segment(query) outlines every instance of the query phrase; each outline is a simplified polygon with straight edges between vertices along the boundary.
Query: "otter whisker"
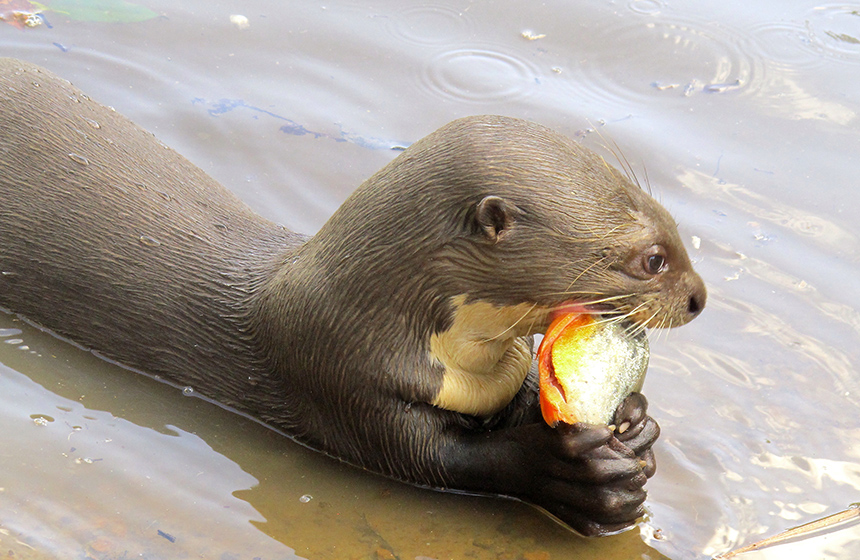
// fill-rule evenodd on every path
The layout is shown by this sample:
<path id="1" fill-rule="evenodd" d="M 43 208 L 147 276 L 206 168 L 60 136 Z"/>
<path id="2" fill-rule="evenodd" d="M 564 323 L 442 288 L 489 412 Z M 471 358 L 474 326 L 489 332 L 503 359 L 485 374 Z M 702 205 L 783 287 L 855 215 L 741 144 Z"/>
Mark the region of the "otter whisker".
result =
<path id="1" fill-rule="evenodd" d="M 593 305 L 611 302 L 622 300 L 633 296 L 630 294 L 618 294 L 620 295 L 615 295 L 603 297 L 598 299 L 590 300 L 588 302 L 589 305 Z"/>
<path id="2" fill-rule="evenodd" d="M 623 151 L 614 139 L 609 139 L 604 135 L 597 128 L 592 126 L 592 128 L 603 142 L 603 148 L 610 152 L 615 158 L 627 178 L 638 187 L 642 187 L 627 157 L 625 156 Z M 612 169 L 604 159 L 604 164 L 611 169 Z"/>
<path id="3" fill-rule="evenodd" d="M 557 292 L 549 292 L 541 294 L 541 297 L 550 298 L 555 298 L 561 296 L 586 296 L 585 298 L 577 302 L 584 305 L 593 305 L 621 300 L 634 296 L 630 294 L 606 296 L 601 297 L 600 295 L 590 291 L 574 291 Z"/>
<path id="4" fill-rule="evenodd" d="M 524 319 L 537 307 L 538 303 L 533 303 L 530 308 L 526 311 L 512 324 L 507 328 L 492 337 L 482 340 L 482 342 L 488 342 L 497 339 L 505 334 L 509 332 L 514 328 Z"/>
<path id="5" fill-rule="evenodd" d="M 635 307 L 631 310 L 626 312 L 622 312 L 616 315 L 609 316 L 604 318 L 604 322 L 612 322 L 619 323 L 623 322 L 634 314 L 646 304 L 642 303 Z"/>
<path id="6" fill-rule="evenodd" d="M 647 171 L 647 168 L 643 162 L 642 167 L 644 175 L 644 178 L 646 189 L 649 195 L 653 197 L 653 191 Z"/>
<path id="7" fill-rule="evenodd" d="M 616 158 L 628 179 L 641 189 L 642 187 L 630 162 L 615 140 L 613 138 L 612 143 L 614 149 L 610 148 L 610 150 Z"/>
<path id="8" fill-rule="evenodd" d="M 668 341 L 669 333 L 673 327 L 673 325 L 674 319 L 670 317 L 669 319 L 668 317 L 668 325 L 665 325 L 665 321 L 664 319 L 664 324 L 665 328 L 661 327 L 661 334 L 666 338 L 664 339 Z"/>
<path id="9" fill-rule="evenodd" d="M 665 317 L 661 319 L 660 324 L 653 328 L 658 332 L 654 336 L 654 340 L 657 341 L 661 340 L 661 337 L 666 337 L 667 327 L 668 327 L 667 323 L 671 324 L 671 320 Z"/>
<path id="10" fill-rule="evenodd" d="M 597 239 L 603 240 L 607 238 L 616 232 L 624 227 L 621 223 L 613 228 L 607 231 L 603 234 L 597 237 Z"/>
<path id="11" fill-rule="evenodd" d="M 594 267 L 606 259 L 604 257 L 587 267 L 582 271 L 580 273 L 577 277 L 572 280 L 567 289 L 569 290 L 577 281 Z"/>
<path id="12" fill-rule="evenodd" d="M 643 321 L 637 325 L 638 330 L 636 334 L 643 331 L 648 328 L 648 324 L 660 313 L 660 310 L 656 310 L 646 319 L 648 320 Z M 661 327 L 656 327 L 659 328 Z"/>

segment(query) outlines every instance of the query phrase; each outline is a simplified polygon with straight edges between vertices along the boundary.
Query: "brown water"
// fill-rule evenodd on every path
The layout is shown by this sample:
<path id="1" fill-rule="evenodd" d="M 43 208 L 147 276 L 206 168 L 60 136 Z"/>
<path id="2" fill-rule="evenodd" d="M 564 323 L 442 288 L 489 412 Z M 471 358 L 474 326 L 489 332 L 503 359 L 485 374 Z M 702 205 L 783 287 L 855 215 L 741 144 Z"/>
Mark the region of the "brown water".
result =
<path id="1" fill-rule="evenodd" d="M 457 116 L 497 112 L 543 122 L 597 149 L 609 141 L 672 212 L 711 294 L 704 316 L 682 330 L 652 334 L 652 364 L 644 389 L 664 433 L 657 445 L 658 473 L 649 483 L 649 518 L 635 531 L 600 540 L 580 540 L 521 503 L 420 491 L 342 466 L 250 421 L 142 376 L 129 373 L 0 313 L 0 552 L 28 558 L 419 559 L 700 559 L 842 509 L 860 498 L 860 97 L 860 3 L 618 1 L 373 3 L 138 1 L 153 12 L 140 22 L 115 22 L 128 4 L 103 17 L 55 2 L 41 26 L 20 30 L 0 22 L 0 53 L 42 64 L 136 121 L 227 185 L 263 215 L 302 232 L 313 233 L 357 184 L 397 154 L 391 147 L 408 144 Z M 857 534 L 833 535 L 816 546 L 815 558 L 860 558 Z M 810 552 L 781 552 L 768 558 L 810 558 Z M 238 13 L 247 17 L 247 28 L 230 21 Z"/>

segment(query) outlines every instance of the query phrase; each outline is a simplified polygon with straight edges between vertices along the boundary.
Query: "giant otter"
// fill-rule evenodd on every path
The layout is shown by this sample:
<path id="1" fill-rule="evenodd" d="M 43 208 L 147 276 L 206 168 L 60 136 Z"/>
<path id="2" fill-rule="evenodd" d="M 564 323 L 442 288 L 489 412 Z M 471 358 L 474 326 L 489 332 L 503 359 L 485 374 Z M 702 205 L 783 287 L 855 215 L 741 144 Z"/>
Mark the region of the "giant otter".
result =
<path id="1" fill-rule="evenodd" d="M 604 534 L 627 527 L 643 512 L 644 482 L 655 471 L 651 447 L 659 431 L 639 394 L 621 404 L 615 418 L 633 425 L 625 433 L 580 424 L 552 429 L 540 421 L 530 336 L 545 330 L 554 312 L 572 304 L 626 316 L 644 327 L 677 326 L 699 314 L 706 299 L 705 285 L 692 269 L 671 217 L 656 201 L 596 155 L 543 126 L 511 118 L 487 116 L 460 119 L 421 139 L 359 187 L 311 239 L 258 217 L 236 197 L 144 130 L 50 73 L 23 61 L 0 60 L 0 305 L 124 365 L 194 390 L 283 430 L 301 442 L 359 467 L 426 487 L 511 496 L 536 504 L 586 535 Z"/>

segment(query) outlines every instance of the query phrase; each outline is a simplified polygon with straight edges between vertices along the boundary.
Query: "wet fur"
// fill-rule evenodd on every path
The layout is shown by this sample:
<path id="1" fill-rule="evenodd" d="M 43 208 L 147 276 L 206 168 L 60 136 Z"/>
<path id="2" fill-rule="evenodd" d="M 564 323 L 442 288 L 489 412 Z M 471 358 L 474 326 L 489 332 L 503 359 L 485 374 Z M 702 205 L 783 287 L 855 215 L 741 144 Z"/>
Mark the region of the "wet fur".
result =
<path id="1" fill-rule="evenodd" d="M 0 78 L 0 305 L 121 363 L 181 385 L 250 414 L 331 455 L 373 471 L 421 485 L 517 496 L 538 504 L 583 532 L 599 534 L 626 526 L 641 513 L 642 485 L 654 470 L 650 447 L 658 432 L 641 398 L 625 411 L 637 428 L 618 438 L 604 428 L 567 427 L 554 431 L 539 422 L 535 374 L 523 371 L 523 385 L 504 409 L 469 415 L 432 405 L 442 392 L 447 368 L 431 348 L 431 338 L 447 331 L 458 321 L 458 303 L 530 308 L 528 314 L 498 321 L 496 333 L 517 327 L 520 338 L 545 330 L 552 309 L 569 302 L 604 301 L 643 324 L 683 323 L 693 318 L 692 300 L 704 305 L 704 286 L 692 270 L 670 217 L 658 204 L 599 157 L 540 125 L 502 117 L 479 117 L 457 120 L 415 144 L 359 187 L 312 239 L 259 218 L 232 194 L 146 132 L 49 73 L 23 62 L 1 59 Z M 642 248 L 658 241 L 670 247 L 674 264 L 667 275 L 642 280 L 629 274 Z"/>

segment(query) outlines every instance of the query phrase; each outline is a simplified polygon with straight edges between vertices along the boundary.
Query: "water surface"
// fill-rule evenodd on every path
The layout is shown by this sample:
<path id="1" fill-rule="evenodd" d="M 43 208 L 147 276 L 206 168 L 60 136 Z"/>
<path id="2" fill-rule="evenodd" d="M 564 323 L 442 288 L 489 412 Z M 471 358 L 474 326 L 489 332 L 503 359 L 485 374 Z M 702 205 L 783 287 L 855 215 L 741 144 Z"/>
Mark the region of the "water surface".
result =
<path id="1" fill-rule="evenodd" d="M 441 559 L 646 558 L 701 559 L 836 511 L 860 499 L 860 238 L 858 173 L 860 144 L 860 3 L 629 1 L 607 2 L 436 2 L 429 4 L 330 2 L 140 2 L 151 14 L 129 22 L 46 6 L 41 26 L 21 30 L 0 22 L 0 53 L 44 65 L 137 122 L 221 181 L 263 215 L 298 231 L 313 233 L 356 186 L 410 143 L 455 117 L 496 112 L 540 121 L 615 159 L 619 153 L 677 219 L 688 249 L 711 292 L 703 316 L 681 330 L 652 334 L 652 364 L 644 389 L 664 433 L 657 445 L 658 473 L 648 484 L 650 514 L 637 531 L 595 541 L 575 537 L 521 503 L 418 491 L 350 468 L 306 450 L 260 425 L 140 375 L 123 370 L 4 314 L 0 317 L 0 546 L 28 558 L 364 558 Z M 855 534 L 817 543 L 816 558 L 847 558 L 860 554 Z"/>

